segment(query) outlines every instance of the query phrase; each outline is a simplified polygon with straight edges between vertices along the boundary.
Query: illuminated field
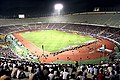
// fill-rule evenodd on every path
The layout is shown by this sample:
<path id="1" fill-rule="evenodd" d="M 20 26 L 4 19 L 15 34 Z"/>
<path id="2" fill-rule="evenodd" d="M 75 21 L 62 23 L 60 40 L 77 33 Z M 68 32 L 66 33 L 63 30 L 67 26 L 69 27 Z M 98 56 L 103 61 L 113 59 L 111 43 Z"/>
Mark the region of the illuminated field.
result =
<path id="1" fill-rule="evenodd" d="M 54 52 L 62 50 L 70 47 L 71 46 L 76 46 L 84 44 L 88 42 L 88 41 L 92 41 L 96 39 L 94 38 L 92 38 L 88 36 L 84 36 L 70 33 L 60 31 L 52 30 L 43 30 L 43 31 L 27 32 L 21 34 L 22 37 L 23 35 L 23 37 L 37 46 L 42 49 L 42 44 L 44 49 L 44 50 L 48 52 Z"/>

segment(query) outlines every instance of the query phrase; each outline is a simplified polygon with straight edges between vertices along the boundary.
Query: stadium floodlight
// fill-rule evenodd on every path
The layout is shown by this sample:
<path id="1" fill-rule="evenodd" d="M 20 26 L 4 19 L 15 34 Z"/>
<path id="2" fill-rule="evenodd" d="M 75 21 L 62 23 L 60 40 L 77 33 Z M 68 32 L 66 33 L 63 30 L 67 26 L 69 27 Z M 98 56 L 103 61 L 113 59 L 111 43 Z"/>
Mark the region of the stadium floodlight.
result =
<path id="1" fill-rule="evenodd" d="M 63 6 L 62 4 L 55 4 L 54 8 L 56 9 L 54 10 L 60 10 L 64 7 Z"/>
<path id="2" fill-rule="evenodd" d="M 63 9 L 63 5 L 59 3 L 60 4 L 55 4 L 55 6 L 54 7 L 57 12 L 58 15 L 60 15 L 60 11 Z"/>

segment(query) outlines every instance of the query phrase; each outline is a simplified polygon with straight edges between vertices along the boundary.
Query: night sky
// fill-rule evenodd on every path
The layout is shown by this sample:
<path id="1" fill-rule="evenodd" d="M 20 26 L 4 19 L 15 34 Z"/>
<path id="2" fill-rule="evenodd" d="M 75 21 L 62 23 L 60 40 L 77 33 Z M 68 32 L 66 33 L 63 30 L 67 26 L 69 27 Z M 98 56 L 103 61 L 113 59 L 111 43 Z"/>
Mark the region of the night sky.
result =
<path id="1" fill-rule="evenodd" d="M 29 15 L 37 15 L 50 14 L 54 12 L 54 4 L 57 3 L 62 3 L 64 6 L 63 12 L 66 13 L 82 12 L 89 11 L 93 11 L 95 7 L 99 7 L 101 11 L 109 11 L 114 10 L 112 11 L 116 10 L 120 10 L 120 0 L 0 0 L 0 15 L 17 15 L 15 14 L 23 13 Z"/>

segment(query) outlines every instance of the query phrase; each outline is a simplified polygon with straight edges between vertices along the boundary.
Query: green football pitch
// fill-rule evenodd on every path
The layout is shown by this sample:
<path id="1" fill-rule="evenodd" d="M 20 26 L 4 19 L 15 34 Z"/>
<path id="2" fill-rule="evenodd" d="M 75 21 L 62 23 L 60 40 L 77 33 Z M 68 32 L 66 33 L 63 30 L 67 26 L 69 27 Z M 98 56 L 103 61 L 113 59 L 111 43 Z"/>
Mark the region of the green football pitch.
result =
<path id="1" fill-rule="evenodd" d="M 72 46 L 76 46 L 84 44 L 88 42 L 88 41 L 92 41 L 96 39 L 94 38 L 92 38 L 88 36 L 84 36 L 71 33 L 64 32 L 55 30 L 42 30 L 42 31 L 26 32 L 21 34 L 22 38 L 23 37 L 37 46 L 42 49 L 44 48 L 45 51 L 50 52 L 55 52 L 68 48 Z"/>

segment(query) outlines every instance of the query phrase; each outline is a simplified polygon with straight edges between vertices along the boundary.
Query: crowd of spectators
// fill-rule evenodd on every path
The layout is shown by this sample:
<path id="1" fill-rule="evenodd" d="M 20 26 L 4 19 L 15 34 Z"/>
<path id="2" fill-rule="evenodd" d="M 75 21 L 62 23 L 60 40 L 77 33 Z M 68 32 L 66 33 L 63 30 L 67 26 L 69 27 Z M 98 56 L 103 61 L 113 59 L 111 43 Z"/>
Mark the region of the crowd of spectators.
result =
<path id="1" fill-rule="evenodd" d="M 6 47 L 4 47 L 0 46 L 0 55 L 7 58 L 18 58 L 18 57 L 10 48 Z"/>
<path id="2" fill-rule="evenodd" d="M 78 64 L 77 60 L 75 63 L 76 64 L 45 64 L 35 63 L 23 60 L 15 60 L 3 58 L 0 58 L 0 80 L 13 80 L 17 79 L 26 80 L 120 80 L 120 65 L 119 63 L 115 63 L 99 64 Z M 8 78 L 6 79 L 1 79 L 3 78 Z"/>
<path id="3" fill-rule="evenodd" d="M 85 34 L 90 35 L 95 37 L 97 36 L 101 36 L 109 38 L 117 41 L 118 42 L 120 41 L 119 36 L 120 38 L 120 30 L 119 28 L 115 28 L 107 26 L 102 27 L 102 26 L 85 25 L 77 24 L 60 23 L 38 23 L 34 24 L 30 23 L 32 24 L 29 23 L 28 25 L 15 25 L 11 26 L 13 25 L 7 26 L 1 26 L 0 28 L 0 32 L 3 33 L 7 34 L 13 32 L 28 30 L 43 30 L 52 29 L 56 29 L 66 31 L 71 31 L 69 30 L 73 31 L 77 31 L 82 34 Z"/>
<path id="4" fill-rule="evenodd" d="M 119 12 L 97 12 L 99 13 L 95 12 L 89 12 L 85 13 L 79 13 L 75 14 L 77 13 L 71 14 L 60 16 L 51 16 L 47 17 L 46 15 L 46 17 L 42 17 L 30 18 L 26 17 L 25 19 L 9 19 L 9 18 L 8 16 L 3 18 L 3 19 L 0 19 L 0 25 L 5 25 L 14 24 L 18 24 L 22 23 L 21 24 L 33 22 L 53 22 L 51 23 L 58 22 L 66 22 L 79 23 L 83 23 L 96 24 L 105 25 L 118 26 L 120 25 L 119 23 L 119 19 L 120 15 Z M 0 17 L 1 18 L 1 15 Z"/>

